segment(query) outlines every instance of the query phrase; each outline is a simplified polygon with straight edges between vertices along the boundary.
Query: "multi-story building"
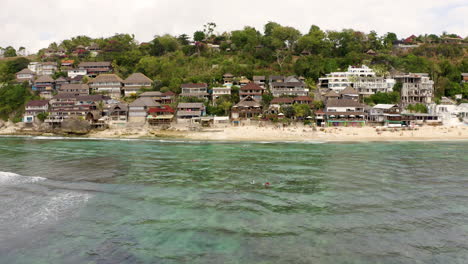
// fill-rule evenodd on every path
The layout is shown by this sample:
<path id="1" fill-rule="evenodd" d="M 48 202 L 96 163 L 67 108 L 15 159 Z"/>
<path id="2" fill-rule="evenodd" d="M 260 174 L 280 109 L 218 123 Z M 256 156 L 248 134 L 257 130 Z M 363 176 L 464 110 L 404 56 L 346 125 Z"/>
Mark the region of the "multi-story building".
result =
<path id="1" fill-rule="evenodd" d="M 66 93 L 67 94 L 72 94 L 76 96 L 80 96 L 89 95 L 89 86 L 86 84 L 65 84 L 58 88 L 58 94 Z"/>
<path id="2" fill-rule="evenodd" d="M 433 102 L 434 92 L 434 82 L 432 81 L 427 73 L 412 73 L 405 75 L 399 75 L 394 77 L 395 81 L 402 83 L 401 94 L 401 104 L 403 108 L 411 104 L 415 104 L 420 103 L 425 104 L 429 104 Z"/>
<path id="3" fill-rule="evenodd" d="M 357 77 L 353 83 L 353 87 L 359 92 L 360 97 L 367 97 L 374 94 L 378 92 L 385 93 L 392 92 L 396 81 L 393 79 L 381 77 L 373 76 L 375 77 Z"/>
<path id="4" fill-rule="evenodd" d="M 306 84 L 301 80 L 294 76 L 289 76 L 284 79 L 284 81 L 278 81 L 270 83 L 270 88 L 271 92 L 274 97 L 287 96 L 308 96 L 309 94 L 309 89 L 306 88 Z"/>
<path id="5" fill-rule="evenodd" d="M 468 83 L 468 73 L 462 73 L 461 76 L 462 74 L 461 78 L 462 76 L 462 83 Z"/>
<path id="6" fill-rule="evenodd" d="M 55 81 L 51 77 L 47 75 L 43 75 L 36 79 L 32 87 L 32 90 L 40 93 L 40 96 L 46 99 L 50 99 L 52 96 L 53 91 L 55 88 Z"/>
<path id="7" fill-rule="evenodd" d="M 68 77 L 73 78 L 75 78 L 77 76 L 83 76 L 87 75 L 87 70 L 82 68 L 81 69 L 79 68 L 74 68 L 72 69 L 68 69 L 67 72 Z"/>
<path id="8" fill-rule="evenodd" d="M 112 71 L 112 67 L 111 62 L 81 62 L 78 66 L 79 69 L 86 70 L 89 77 L 94 77 L 100 74 L 109 73 L 113 72 Z"/>
<path id="9" fill-rule="evenodd" d="M 207 91 L 208 85 L 205 83 L 189 83 L 187 84 L 182 84 L 181 87 L 181 92 L 180 96 L 183 97 L 196 97 L 202 99 L 208 100 L 209 95 Z"/>
<path id="10" fill-rule="evenodd" d="M 240 88 L 239 95 L 241 100 L 248 97 L 252 97 L 254 99 L 258 101 L 260 101 L 262 100 L 262 96 L 265 90 L 264 88 L 257 84 L 253 83 L 250 83 Z"/>
<path id="11" fill-rule="evenodd" d="M 27 82 L 30 84 L 32 84 L 34 80 L 35 74 L 34 72 L 27 68 L 26 68 L 16 73 L 16 81 L 19 83 Z"/>
<path id="12" fill-rule="evenodd" d="M 329 74 L 326 74 L 326 77 L 319 78 L 319 88 L 332 90 L 338 93 L 350 86 L 354 88 L 358 91 L 361 98 L 369 96 L 379 92 L 389 92 L 393 91 L 393 87 L 395 84 L 395 80 L 377 76 L 373 70 L 365 65 L 358 67 L 349 66 L 347 72 L 333 72 Z"/>
<path id="13" fill-rule="evenodd" d="M 111 98 L 115 99 L 119 99 L 121 97 L 122 79 L 118 76 L 115 74 L 101 74 L 91 81 L 90 88 L 96 92 L 108 94 Z"/>
<path id="14" fill-rule="evenodd" d="M 153 81 L 142 73 L 134 73 L 131 75 L 123 81 L 124 86 L 123 88 L 125 96 L 130 96 L 128 95 L 136 94 L 140 89 L 144 89 L 144 88 L 148 89 L 151 88 Z"/>
<path id="15" fill-rule="evenodd" d="M 39 63 L 37 66 L 36 74 L 39 75 L 53 75 L 58 69 L 58 67 L 56 62 L 41 62 L 43 63 Z"/>
<path id="16" fill-rule="evenodd" d="M 27 103 L 25 107 L 25 112 L 23 118 L 23 122 L 28 123 L 33 123 L 35 120 L 38 114 L 47 112 L 49 108 L 49 101 L 47 100 L 32 100 Z"/>
<path id="17" fill-rule="evenodd" d="M 224 95 L 231 95 L 231 87 L 214 87 L 212 90 L 212 98 L 213 104 L 216 104 L 216 100 L 220 97 Z"/>

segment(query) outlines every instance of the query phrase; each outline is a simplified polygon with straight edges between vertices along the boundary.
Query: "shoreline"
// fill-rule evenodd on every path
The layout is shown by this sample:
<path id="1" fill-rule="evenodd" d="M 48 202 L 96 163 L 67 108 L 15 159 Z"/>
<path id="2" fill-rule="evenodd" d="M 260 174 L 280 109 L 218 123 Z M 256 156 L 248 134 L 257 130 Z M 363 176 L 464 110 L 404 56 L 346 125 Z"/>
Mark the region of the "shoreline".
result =
<path id="1" fill-rule="evenodd" d="M 291 127 L 281 128 L 270 126 L 261 127 L 255 126 L 229 127 L 208 129 L 196 132 L 185 130 L 159 130 L 147 127 L 137 128 L 126 128 L 108 129 L 101 131 L 93 131 L 85 135 L 68 135 L 52 133 L 44 133 L 36 131 L 15 131 L 11 129 L 6 130 L 0 130 L 0 136 L 17 136 L 73 138 L 98 140 L 115 139 L 167 140 L 205 141 L 208 142 L 263 142 L 272 143 L 276 142 L 287 143 L 312 143 L 367 142 L 397 142 L 446 141 L 463 141 L 468 140 L 468 126 L 443 126 L 433 127 L 427 126 L 419 127 L 414 130 L 386 129 L 371 127 L 363 127 L 359 128 L 347 127 L 335 127 L 315 129 L 299 125 Z"/>

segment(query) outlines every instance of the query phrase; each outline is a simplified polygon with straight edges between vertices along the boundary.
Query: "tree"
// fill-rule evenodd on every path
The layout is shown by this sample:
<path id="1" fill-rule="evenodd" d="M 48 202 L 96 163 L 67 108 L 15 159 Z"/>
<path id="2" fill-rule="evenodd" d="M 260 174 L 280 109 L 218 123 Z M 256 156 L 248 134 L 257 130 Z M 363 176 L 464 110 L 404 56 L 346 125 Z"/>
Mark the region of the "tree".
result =
<path id="1" fill-rule="evenodd" d="M 281 25 L 275 22 L 271 22 L 271 21 L 267 23 L 264 27 L 264 35 L 267 36 L 271 36 L 275 28 L 280 27 L 281 27 Z"/>
<path id="2" fill-rule="evenodd" d="M 210 22 L 204 25 L 204 29 L 203 31 L 204 33 L 206 38 L 211 38 L 216 27 L 217 26 L 216 23 L 212 22 Z"/>
<path id="3" fill-rule="evenodd" d="M 204 32 L 202 31 L 196 31 L 194 34 L 194 41 L 201 42 L 205 40 L 206 36 Z"/>
<path id="4" fill-rule="evenodd" d="M 293 107 L 295 114 L 296 117 L 303 119 L 311 115 L 312 114 L 311 111 L 310 106 L 306 104 L 294 104 Z"/>
<path id="5" fill-rule="evenodd" d="M 16 51 L 12 46 L 9 46 L 4 49 L 4 57 L 15 57 L 17 56 Z"/>
<path id="6" fill-rule="evenodd" d="M 280 109 L 281 113 L 283 113 L 284 114 L 286 118 L 291 118 L 295 116 L 295 109 L 291 106 L 281 106 Z"/>
<path id="7" fill-rule="evenodd" d="M 301 35 L 300 31 L 294 28 L 290 27 L 275 27 L 272 33 L 272 37 L 277 39 L 284 43 L 289 50 L 292 50 L 297 41 Z"/>
<path id="8" fill-rule="evenodd" d="M 177 39 L 181 45 L 186 46 L 184 45 L 189 45 L 189 36 L 186 34 L 182 34 L 178 36 Z"/>

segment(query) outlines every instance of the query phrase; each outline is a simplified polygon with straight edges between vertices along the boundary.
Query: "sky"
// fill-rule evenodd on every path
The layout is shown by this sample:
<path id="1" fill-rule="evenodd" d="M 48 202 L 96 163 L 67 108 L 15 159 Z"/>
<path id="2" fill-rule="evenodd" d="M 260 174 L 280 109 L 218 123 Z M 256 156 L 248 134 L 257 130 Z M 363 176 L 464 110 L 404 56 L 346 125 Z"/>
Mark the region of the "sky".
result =
<path id="1" fill-rule="evenodd" d="M 177 35 L 185 33 L 191 35 L 198 30 L 202 30 L 206 22 L 215 22 L 217 26 L 215 33 L 240 29 L 247 25 L 263 32 L 263 25 L 270 21 L 297 28 L 304 33 L 313 25 L 317 25 L 324 30 L 338 30 L 349 28 L 365 32 L 373 30 L 382 35 L 388 32 L 395 32 L 400 39 L 413 34 L 440 34 L 445 31 L 458 34 L 464 38 L 468 36 L 468 0 L 313 0 L 289 0 L 285 1 L 267 0 L 142 0 L 82 0 L 78 1 L 56 0 L 0 0 L 0 47 L 12 46 L 16 48 L 23 46 L 30 53 L 46 47 L 52 42 L 58 42 L 79 35 L 86 35 L 92 37 L 108 37 L 118 33 L 126 33 L 135 34 L 136 39 L 141 42 L 150 41 L 155 35 L 172 34 Z"/>

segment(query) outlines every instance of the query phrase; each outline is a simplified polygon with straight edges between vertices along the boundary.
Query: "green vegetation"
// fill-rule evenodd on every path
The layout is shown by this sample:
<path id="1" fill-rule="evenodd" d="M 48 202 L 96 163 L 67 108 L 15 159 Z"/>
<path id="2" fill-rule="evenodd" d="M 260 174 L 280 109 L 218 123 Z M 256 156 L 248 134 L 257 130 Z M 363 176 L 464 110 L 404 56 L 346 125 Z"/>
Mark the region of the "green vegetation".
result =
<path id="1" fill-rule="evenodd" d="M 426 105 L 418 103 L 419 104 L 412 105 L 408 105 L 407 108 L 410 112 L 419 113 L 428 113 L 428 109 Z"/>
<path id="2" fill-rule="evenodd" d="M 19 122 L 23 113 L 25 103 L 30 100 L 35 99 L 26 84 L 21 85 L 15 84 L 16 85 L 9 84 L 0 88 L 0 118 L 6 121 L 10 118 L 14 121 Z"/>
<path id="3" fill-rule="evenodd" d="M 64 59 L 74 59 L 76 65 L 83 61 L 111 61 L 116 73 L 125 78 L 135 72 L 141 72 L 154 80 L 153 90 L 180 92 L 180 84 L 190 82 L 205 82 L 214 87 L 222 85 L 222 77 L 227 71 L 238 77 L 244 76 L 250 79 L 255 75 L 294 75 L 306 77 L 305 81 L 313 91 L 318 78 L 332 71 L 344 70 L 350 65 L 367 64 L 380 74 L 387 75 L 394 72 L 426 72 L 435 81 L 436 97 L 462 95 L 464 100 L 468 99 L 468 87 L 460 82 L 461 72 L 468 72 L 468 55 L 467 45 L 443 43 L 446 37 L 457 37 L 453 34 L 433 35 L 420 35 L 413 41 L 420 46 L 411 50 L 398 49 L 394 44 L 403 37 L 391 32 L 380 35 L 373 31 L 366 33 L 350 29 L 325 31 L 313 24 L 305 35 L 295 28 L 268 21 L 261 30 L 249 26 L 229 32 L 216 33 L 216 23 L 208 23 L 192 34 L 172 35 L 157 35 L 149 43 L 139 43 L 132 34 L 119 34 L 106 38 L 91 38 L 87 36 L 77 36 L 59 43 L 52 43 L 36 55 L 38 60 L 59 62 Z M 6 97 L 1 96 L 1 117 L 6 118 L 27 101 L 31 94 L 26 87 L 9 84 L 2 88 L 2 94 L 12 93 Z M 26 58 L 7 58 L 0 61 L 0 83 L 10 83 L 15 78 L 14 74 L 27 66 L 30 61 Z M 208 107 L 208 112 L 214 114 L 228 114 L 229 106 L 238 102 L 238 87 L 233 87 L 231 99 L 221 98 L 217 105 Z M 366 99 L 368 104 L 389 103 L 398 103 L 398 94 L 401 89 L 401 84 L 397 84 L 392 94 L 377 94 Z M 285 110 L 285 116 L 308 116 L 299 105 Z M 3 50 L 5 57 L 13 57 L 20 53 L 24 53 L 24 48 L 16 50 L 10 46 Z M 46 50 L 59 50 L 65 50 L 65 56 L 46 56 Z M 265 106 L 272 100 L 271 95 L 263 95 L 263 102 Z M 84 47 L 98 47 L 99 53 L 91 52 Z M 196 98 L 181 98 L 186 102 L 198 102 Z M 314 102 L 314 109 L 324 108 L 319 102 Z M 57 73 L 54 77 L 62 76 L 62 73 Z"/>
<path id="4" fill-rule="evenodd" d="M 367 104 L 371 105 L 382 104 L 398 104 L 400 100 L 400 93 L 398 92 L 385 93 L 377 92 L 376 94 L 369 96 L 371 97 L 364 98 L 364 102 Z"/>

